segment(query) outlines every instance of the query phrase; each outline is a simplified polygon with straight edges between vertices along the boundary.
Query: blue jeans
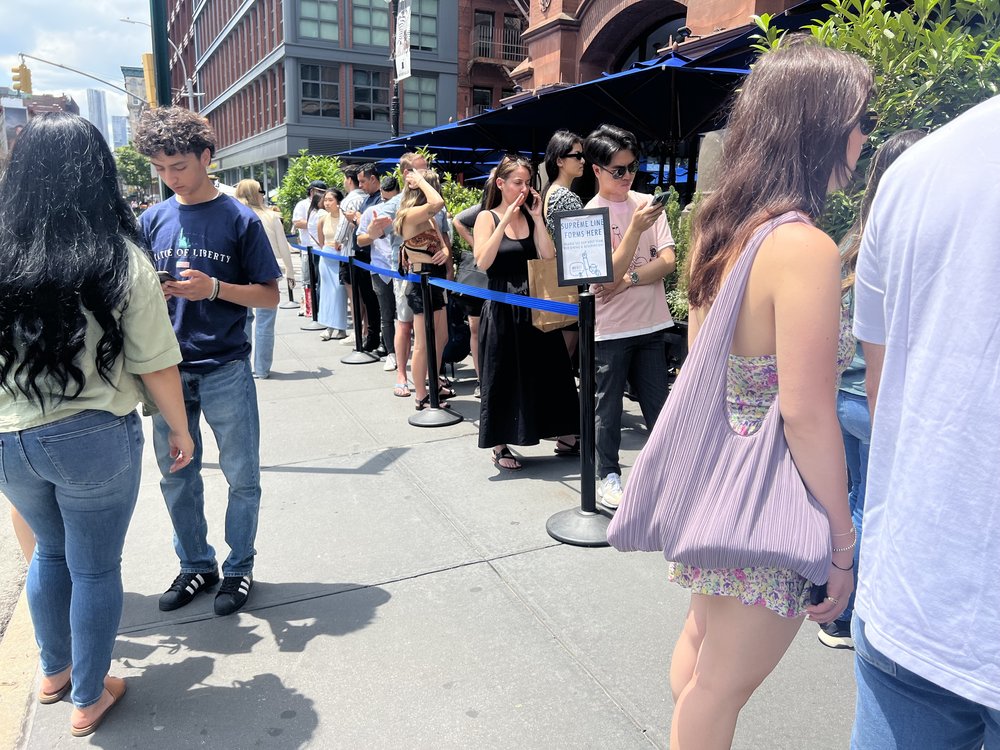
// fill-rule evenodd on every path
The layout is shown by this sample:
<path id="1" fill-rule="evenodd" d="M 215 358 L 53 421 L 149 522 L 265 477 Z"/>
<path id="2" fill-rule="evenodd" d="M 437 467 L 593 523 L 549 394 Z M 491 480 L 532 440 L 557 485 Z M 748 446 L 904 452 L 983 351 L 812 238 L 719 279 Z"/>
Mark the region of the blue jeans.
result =
<path id="1" fill-rule="evenodd" d="M 255 377 L 264 379 L 269 376 L 273 358 L 275 320 L 277 313 L 277 308 L 248 308 L 245 330 L 246 336 L 252 347 L 253 373 Z M 256 318 L 256 330 L 254 333 L 254 324 Z"/>
<path id="2" fill-rule="evenodd" d="M 91 409 L 55 422 L 17 432 L 0 433 L 0 488 L 25 519 L 36 536 L 36 548 L 29 567 L 26 588 L 43 674 L 54 675 L 72 665 L 72 701 L 81 709 L 98 701 L 102 694 L 122 610 L 121 552 L 140 486 L 143 435 L 140 419 L 135 412 L 123 417 Z"/>
<path id="3" fill-rule="evenodd" d="M 1000 746 L 1000 710 L 992 709 L 962 697 L 931 682 L 902 667 L 872 647 L 865 637 L 865 623 L 859 618 L 853 618 L 852 633 L 856 653 L 855 668 L 857 687 L 856 712 L 851 744 L 852 750 L 971 750 L 997 750 Z"/>
<path id="4" fill-rule="evenodd" d="M 668 387 L 663 330 L 648 334 L 595 342 L 596 380 L 596 445 L 598 474 L 601 480 L 611 473 L 621 474 L 619 455 L 621 440 L 621 421 L 623 410 L 623 395 L 627 379 L 639 399 L 641 411 L 647 427 L 651 431 L 667 396 Z"/>
<path id="5" fill-rule="evenodd" d="M 204 511 L 204 486 L 201 474 L 203 455 L 200 422 L 202 414 L 215 436 L 219 449 L 219 464 L 229 486 L 224 538 L 232 551 L 222 565 L 225 576 L 244 576 L 252 571 L 255 553 L 254 544 L 257 528 L 261 492 L 259 456 L 260 428 L 255 387 L 247 360 L 236 360 L 206 372 L 181 371 L 182 385 L 190 431 L 195 443 L 195 454 L 188 466 L 172 474 L 168 470 L 174 460 L 169 457 L 168 428 L 161 415 L 154 416 L 154 447 L 161 476 L 160 486 L 174 529 L 174 544 L 182 573 L 206 573 L 218 570 L 215 550 L 207 541 L 207 522 Z"/>
<path id="6" fill-rule="evenodd" d="M 837 409 L 843 437 L 849 478 L 849 505 L 856 534 L 856 545 L 854 551 L 854 581 L 856 589 L 862 530 L 868 460 L 871 437 L 871 422 L 867 398 L 842 391 L 838 391 Z M 854 604 L 854 594 L 852 593 L 847 607 L 837 621 L 848 625 L 851 621 Z"/>

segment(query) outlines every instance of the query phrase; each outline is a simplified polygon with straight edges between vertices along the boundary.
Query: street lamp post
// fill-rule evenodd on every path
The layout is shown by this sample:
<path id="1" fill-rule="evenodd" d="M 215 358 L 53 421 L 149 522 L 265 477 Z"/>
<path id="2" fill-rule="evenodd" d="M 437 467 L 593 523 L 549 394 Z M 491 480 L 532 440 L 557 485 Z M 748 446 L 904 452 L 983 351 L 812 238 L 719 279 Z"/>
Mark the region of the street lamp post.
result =
<path id="1" fill-rule="evenodd" d="M 188 101 L 188 106 L 191 111 L 196 111 L 195 106 L 195 96 L 202 96 L 203 94 L 195 94 L 193 90 L 193 82 L 189 75 L 182 55 L 179 49 L 171 39 L 167 36 L 167 41 L 176 54 L 179 62 L 181 66 L 185 81 L 185 89 Z M 119 20 L 123 22 L 136 25 L 144 25 L 152 30 L 152 25 L 144 21 L 132 19 L 126 17 Z"/>
<path id="2" fill-rule="evenodd" d="M 391 67 L 392 87 L 389 113 L 391 134 L 393 138 L 399 136 L 399 83 L 397 79 L 395 60 L 396 48 L 395 37 L 398 32 L 397 27 L 398 20 L 397 15 L 397 0 L 387 0 L 390 7 L 390 24 L 389 47 Z"/>

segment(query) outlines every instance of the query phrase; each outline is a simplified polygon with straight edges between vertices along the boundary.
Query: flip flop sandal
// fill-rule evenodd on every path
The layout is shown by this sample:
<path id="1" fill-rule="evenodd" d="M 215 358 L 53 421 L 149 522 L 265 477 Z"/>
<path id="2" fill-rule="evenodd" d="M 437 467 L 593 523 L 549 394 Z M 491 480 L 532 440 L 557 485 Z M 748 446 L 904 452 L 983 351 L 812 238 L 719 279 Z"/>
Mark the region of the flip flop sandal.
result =
<path id="1" fill-rule="evenodd" d="M 55 691 L 48 693 L 41 691 L 38 694 L 38 702 L 44 705 L 48 705 L 56 703 L 62 700 L 65 695 L 70 691 L 72 686 L 71 679 L 67 679 L 66 683 L 61 687 Z"/>
<path id="2" fill-rule="evenodd" d="M 554 450 L 554 453 L 559 456 L 574 457 L 579 457 L 581 453 L 580 448 L 580 440 L 578 439 L 571 445 L 565 442 L 561 439 L 557 439 L 556 446 Z"/>
<path id="3" fill-rule="evenodd" d="M 78 727 L 71 725 L 71 735 L 75 737 L 83 737 L 88 736 L 94 733 L 112 710 L 118 703 L 127 691 L 126 683 L 122 683 L 121 692 L 117 694 L 109 688 L 105 687 L 105 690 L 110 693 L 113 699 L 112 703 L 94 721 L 87 725 L 82 727 Z"/>
<path id="4" fill-rule="evenodd" d="M 409 389 L 406 384 L 397 384 L 393 388 L 393 395 L 397 397 L 410 397 L 411 393 Z"/>
<path id="5" fill-rule="evenodd" d="M 493 450 L 493 462 L 496 467 L 501 470 L 510 472 L 519 471 L 524 467 L 514 456 L 508 446 L 499 451 Z M 505 466 L 500 462 L 505 460 L 513 461 L 515 466 Z"/>

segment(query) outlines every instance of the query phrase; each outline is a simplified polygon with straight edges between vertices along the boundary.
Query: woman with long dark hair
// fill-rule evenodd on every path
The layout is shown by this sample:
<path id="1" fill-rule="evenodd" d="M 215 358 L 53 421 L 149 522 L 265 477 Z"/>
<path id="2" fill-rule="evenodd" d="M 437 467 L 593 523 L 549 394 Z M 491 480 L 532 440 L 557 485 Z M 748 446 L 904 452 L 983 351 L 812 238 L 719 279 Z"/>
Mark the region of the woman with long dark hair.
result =
<path id="1" fill-rule="evenodd" d="M 43 673 L 39 702 L 53 704 L 70 692 L 75 708 L 70 719 L 73 736 L 90 735 L 125 692 L 125 680 L 107 675 L 123 602 L 120 557 L 139 489 L 143 432 L 135 407 L 143 397 L 143 385 L 168 424 L 172 471 L 188 466 L 193 453 L 177 365 L 181 357 L 155 269 L 139 246 L 135 218 L 118 191 L 115 162 L 101 134 L 91 123 L 74 115 L 55 113 L 33 119 L 21 134 L 0 182 L 0 357 L 0 488 L 29 524 L 38 541 L 29 567 L 26 589 Z"/>
<path id="2" fill-rule="evenodd" d="M 673 654 L 670 676 L 675 705 L 671 730 L 671 748 L 709 750 L 730 747 L 740 709 L 783 656 L 806 616 L 818 622 L 830 622 L 846 607 L 852 588 L 854 533 L 848 506 L 844 449 L 836 411 L 837 374 L 850 360 L 850 349 L 840 344 L 850 335 L 840 317 L 840 255 L 836 243 L 815 226 L 830 191 L 844 187 L 850 179 L 872 124 L 866 110 L 874 89 L 871 70 L 860 57 L 830 49 L 808 39 L 789 38 L 777 51 L 762 56 L 744 82 L 729 119 L 717 190 L 706 197 L 693 216 L 689 295 L 691 347 L 698 347 L 698 335 L 721 288 L 756 230 L 779 218 L 752 261 L 727 363 L 727 403 L 730 428 L 741 435 L 756 433 L 775 401 L 780 409 L 785 439 L 803 483 L 829 516 L 831 556 L 826 597 L 818 605 L 810 605 L 810 584 L 796 572 L 776 567 L 708 569 L 674 563 L 670 578 L 692 591 L 690 610 Z M 721 488 L 720 493 L 737 493 L 739 488 Z"/>
<path id="3" fill-rule="evenodd" d="M 543 333 L 532 325 L 530 309 L 487 300 L 484 304 L 479 331 L 481 394 L 479 448 L 491 448 L 494 466 L 504 471 L 519 471 L 523 466 L 510 450 L 508 445 L 537 445 L 542 438 L 558 437 L 557 453 L 580 455 L 577 434 L 579 423 L 579 401 L 565 345 L 558 331 Z M 474 228 L 474 254 L 478 267 L 486 271 L 490 290 L 521 295 L 528 295 L 528 260 L 555 257 L 554 245 L 542 221 L 540 195 L 531 187 L 532 171 L 530 161 L 510 153 L 501 160 L 487 188 L 484 211 L 478 215 Z"/>
<path id="4" fill-rule="evenodd" d="M 317 318 L 318 322 L 327 327 L 320 339 L 327 341 L 347 338 L 347 288 L 341 281 L 341 261 L 321 256 L 318 263 L 323 292 L 320 298 Z M 323 210 L 317 226 L 317 237 L 320 247 L 329 252 L 341 254 L 342 249 L 336 240 L 341 228 L 342 223 L 347 221 L 340 211 L 340 205 L 343 200 L 343 193 L 337 189 L 329 189 L 322 196 Z"/>
<path id="5" fill-rule="evenodd" d="M 544 164 L 548 183 L 542 195 L 542 215 L 550 234 L 555 238 L 555 217 L 561 213 L 583 209 L 584 205 L 580 197 L 572 189 L 573 182 L 583 176 L 585 169 L 585 162 L 583 142 L 579 136 L 569 130 L 560 130 L 555 132 L 550 139 L 546 149 Z M 579 334 L 579 328 L 577 322 L 561 329 L 569 356 L 572 360 L 576 350 Z"/>

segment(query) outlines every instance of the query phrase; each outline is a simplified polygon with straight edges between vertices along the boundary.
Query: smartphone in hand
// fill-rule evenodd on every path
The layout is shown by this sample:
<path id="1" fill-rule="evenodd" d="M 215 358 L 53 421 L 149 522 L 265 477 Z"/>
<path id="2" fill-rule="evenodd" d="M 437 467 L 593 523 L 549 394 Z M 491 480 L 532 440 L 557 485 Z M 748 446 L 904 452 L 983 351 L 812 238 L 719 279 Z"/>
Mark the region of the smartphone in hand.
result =
<path id="1" fill-rule="evenodd" d="M 157 271 L 157 275 L 160 283 L 162 284 L 173 281 L 175 282 L 179 280 L 167 271 Z"/>
<path id="2" fill-rule="evenodd" d="M 534 205 L 534 194 L 529 191 L 525 196 L 523 204 L 526 208 L 531 209 Z"/>
<path id="3" fill-rule="evenodd" d="M 653 196 L 651 203 L 664 207 L 669 198 L 669 193 L 665 191 L 660 193 Z"/>

